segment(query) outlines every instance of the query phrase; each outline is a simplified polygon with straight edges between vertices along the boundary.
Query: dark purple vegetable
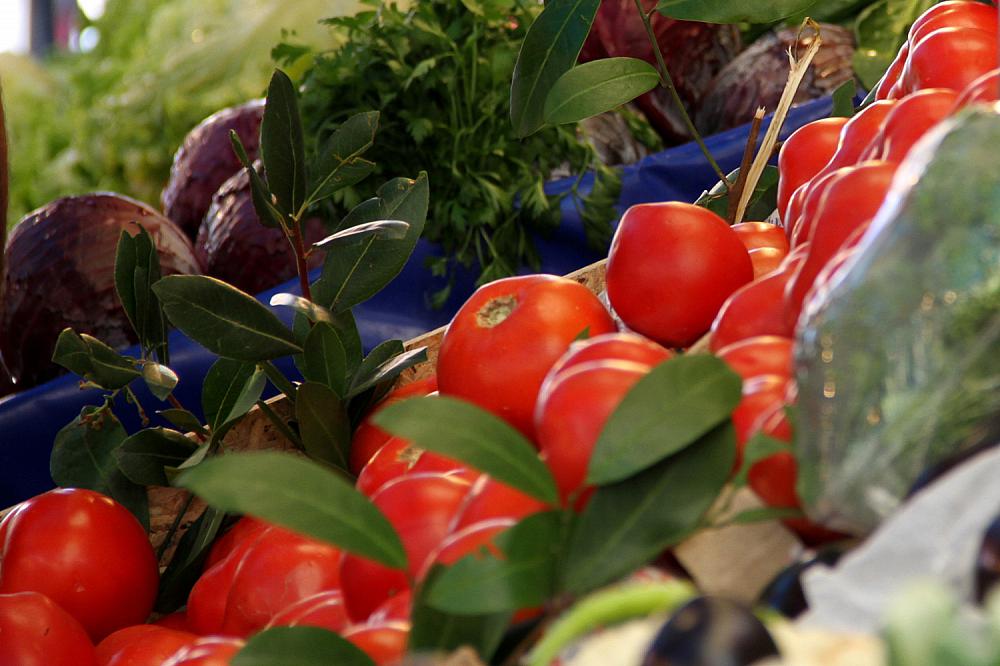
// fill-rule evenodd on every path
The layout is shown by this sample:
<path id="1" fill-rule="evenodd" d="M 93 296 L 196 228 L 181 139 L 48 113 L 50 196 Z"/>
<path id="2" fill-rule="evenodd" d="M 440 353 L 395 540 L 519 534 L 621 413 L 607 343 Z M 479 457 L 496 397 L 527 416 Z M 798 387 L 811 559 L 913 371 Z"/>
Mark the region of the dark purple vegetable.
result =
<path id="1" fill-rule="evenodd" d="M 809 608 L 804 593 L 801 580 L 802 573 L 817 564 L 832 566 L 837 562 L 842 554 L 840 550 L 834 548 L 825 550 L 812 557 L 789 565 L 776 576 L 760 595 L 759 604 L 772 608 L 788 618 L 795 618 Z"/>
<path id="2" fill-rule="evenodd" d="M 197 235 L 202 221 L 211 205 L 213 196 L 222 184 L 240 169 L 241 165 L 232 148 L 229 134 L 231 129 L 237 132 L 251 160 L 257 159 L 259 149 L 259 135 L 264 106 L 264 100 L 255 100 L 240 106 L 228 108 L 214 114 L 202 122 L 189 133 L 174 158 L 169 180 L 161 196 L 161 205 L 165 215 L 179 225 L 192 240 Z"/>
<path id="3" fill-rule="evenodd" d="M 198 233 L 195 250 L 207 274 L 225 281 L 251 294 L 256 294 L 293 278 L 297 273 L 294 256 L 289 243 L 280 229 L 264 227 L 259 221 L 253 206 L 248 175 L 242 169 L 225 182 L 214 195 L 211 205 Z M 312 218 L 305 222 L 305 238 L 307 245 L 322 239 L 326 235 L 320 219 Z M 310 267 L 321 265 L 323 252 L 316 251 L 310 257 Z"/>
<path id="4" fill-rule="evenodd" d="M 985 601 L 988 595 L 1000 581 L 1000 515 L 989 526 L 984 534 L 977 557 L 975 568 L 975 587 L 974 592 L 976 601 L 981 604 Z"/>
<path id="5" fill-rule="evenodd" d="M 116 294 L 114 283 L 114 266 L 117 243 L 122 230 L 137 232 L 136 221 L 148 230 L 157 246 L 163 275 L 200 273 L 200 267 L 190 242 L 178 226 L 148 206 L 132 199 L 110 192 L 58 199 L 27 215 L 12 231 L 5 251 L 8 268 L 5 284 L 5 296 L 0 313 L 0 351 L 20 390 L 56 376 L 61 370 L 50 361 L 55 341 L 62 329 L 69 326 L 81 333 L 89 333 L 113 347 L 121 347 L 136 340 Z"/>
<path id="6" fill-rule="evenodd" d="M 788 48 L 801 55 L 812 44 L 811 32 L 803 39 L 798 39 L 798 29 L 784 29 L 764 35 L 722 69 L 708 87 L 696 116 L 696 124 L 700 132 L 708 134 L 725 130 L 751 121 L 757 108 L 763 106 L 770 112 L 775 109 L 786 84 L 789 72 Z M 853 76 L 852 58 L 855 49 L 853 32 L 842 27 L 829 24 L 821 24 L 823 42 L 794 99 L 794 103 L 801 103 L 830 94 Z"/>
<path id="7" fill-rule="evenodd" d="M 777 647 L 767 629 L 749 608 L 730 600 L 712 597 L 699 597 L 687 603 L 665 623 L 649 648 L 641 666 L 747 666 L 767 657 L 779 655 Z"/>

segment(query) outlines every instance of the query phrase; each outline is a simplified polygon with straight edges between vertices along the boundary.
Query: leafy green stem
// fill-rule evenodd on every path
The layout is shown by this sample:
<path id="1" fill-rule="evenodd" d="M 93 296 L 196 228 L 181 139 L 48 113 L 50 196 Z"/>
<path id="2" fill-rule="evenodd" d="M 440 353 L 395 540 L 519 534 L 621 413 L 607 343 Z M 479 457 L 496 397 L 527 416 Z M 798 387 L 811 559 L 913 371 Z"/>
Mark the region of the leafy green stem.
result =
<path id="1" fill-rule="evenodd" d="M 185 490 L 186 496 L 185 501 L 176 515 L 163 541 L 158 548 L 156 554 L 157 561 L 160 562 L 168 549 L 184 517 L 188 511 L 194 499 L 194 495 Z"/>
<path id="2" fill-rule="evenodd" d="M 308 268 L 305 248 L 302 235 L 301 222 L 299 219 L 294 219 L 288 227 L 288 237 L 291 244 L 295 258 L 302 296 L 309 301 L 313 301 L 309 281 Z"/>
<path id="3" fill-rule="evenodd" d="M 728 190 L 731 186 L 726 175 L 712 155 L 693 122 L 672 80 L 651 24 L 650 16 L 655 12 L 655 8 L 648 13 L 644 10 L 641 0 L 634 0 L 656 58 L 661 86 L 667 90 L 680 114 L 687 129 L 703 153 L 718 177 Z"/>
<path id="4" fill-rule="evenodd" d="M 296 391 L 294 386 L 276 366 L 270 361 L 262 361 L 259 366 L 274 386 L 286 396 L 290 403 L 294 405 Z"/>

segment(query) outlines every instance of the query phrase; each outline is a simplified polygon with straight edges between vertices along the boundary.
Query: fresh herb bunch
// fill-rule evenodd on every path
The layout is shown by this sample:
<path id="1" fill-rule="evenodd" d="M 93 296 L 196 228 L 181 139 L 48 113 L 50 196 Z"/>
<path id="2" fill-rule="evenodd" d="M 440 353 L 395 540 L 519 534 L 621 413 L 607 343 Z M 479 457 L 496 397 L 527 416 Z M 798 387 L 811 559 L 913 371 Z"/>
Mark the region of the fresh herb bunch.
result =
<path id="1" fill-rule="evenodd" d="M 354 16 L 326 20 L 343 46 L 317 55 L 302 81 L 302 108 L 307 141 L 321 146 L 333 129 L 358 109 L 372 108 L 381 111 L 380 140 L 370 155 L 383 168 L 409 172 L 423 165 L 435 187 L 424 237 L 443 246 L 445 256 L 431 263 L 434 274 L 446 275 L 458 265 L 480 264 L 480 283 L 510 275 L 523 266 L 538 268 L 539 258 L 530 234 L 551 232 L 559 223 L 559 197 L 546 195 L 543 184 L 555 170 L 582 175 L 589 167 L 598 170 L 598 188 L 582 202 L 587 236 L 596 247 L 607 247 L 620 179 L 616 171 L 599 163 L 595 150 L 578 136 L 575 124 L 552 127 L 520 141 L 510 129 L 510 87 L 515 61 L 528 27 L 542 7 L 523 0 L 422 0 L 407 10 L 384 0 L 363 0 L 370 9 Z M 340 203 L 348 207 L 371 194 L 370 185 L 363 184 L 340 192 Z M 309 51 L 285 43 L 274 50 L 274 57 L 290 65 Z M 439 305 L 447 296 L 447 288 L 433 298 Z"/>

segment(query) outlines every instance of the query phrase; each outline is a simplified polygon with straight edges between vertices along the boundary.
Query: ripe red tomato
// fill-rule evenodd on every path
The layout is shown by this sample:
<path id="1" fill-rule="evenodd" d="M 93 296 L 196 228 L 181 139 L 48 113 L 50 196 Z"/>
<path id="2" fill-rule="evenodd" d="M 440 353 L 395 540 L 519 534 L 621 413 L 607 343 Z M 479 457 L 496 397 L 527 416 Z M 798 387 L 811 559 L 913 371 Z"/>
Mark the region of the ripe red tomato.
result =
<path id="1" fill-rule="evenodd" d="M 161 666 L 229 666 L 231 658 L 237 654 L 246 644 L 243 640 L 231 637 L 209 636 L 199 639 L 190 645 L 182 648 L 165 661 Z"/>
<path id="2" fill-rule="evenodd" d="M 449 534 L 441 544 L 426 558 L 416 580 L 424 580 L 433 566 L 438 565 L 448 567 L 453 565 L 465 556 L 485 550 L 491 553 L 494 557 L 501 558 L 502 554 L 493 542 L 495 536 L 515 525 L 517 521 L 511 518 L 500 518 L 472 524 L 461 530 Z"/>
<path id="3" fill-rule="evenodd" d="M 926 11 L 913 23 L 908 34 L 908 42 L 914 46 L 930 33 L 938 29 L 948 27 L 972 27 L 996 33 L 998 29 L 998 20 L 996 7 L 973 1 L 960 1 L 938 3 Z"/>
<path id="4" fill-rule="evenodd" d="M 411 474 L 396 479 L 382 487 L 372 498 L 372 502 L 382 511 L 399 535 L 407 555 L 409 577 L 414 578 L 428 555 L 443 541 L 457 512 L 471 485 L 469 481 L 456 475 L 442 474 Z M 380 605 L 393 596 L 409 588 L 407 574 L 353 554 L 346 554 L 342 560 L 340 577 L 348 614 L 354 621 L 363 621 Z"/>
<path id="5" fill-rule="evenodd" d="M 897 163 L 901 162 L 914 144 L 932 128 L 952 113 L 958 96 L 955 91 L 946 89 L 928 89 L 913 93 L 900 100 L 895 108 L 887 115 L 882 129 L 873 141 L 866 154 L 866 159 L 881 160 Z"/>
<path id="6" fill-rule="evenodd" d="M 903 82 L 907 89 L 913 91 L 931 88 L 946 88 L 960 92 L 978 78 L 996 67 L 998 56 L 998 40 L 996 26 L 991 30 L 966 27 L 944 27 L 930 32 L 913 46 L 903 74 Z"/>
<path id="7" fill-rule="evenodd" d="M 387 483 L 408 473 L 431 472 L 447 472 L 464 468 L 462 464 L 443 456 L 418 448 L 408 440 L 398 437 L 393 437 L 374 454 L 359 474 L 356 485 L 359 491 L 370 497 Z"/>
<path id="8" fill-rule="evenodd" d="M 325 591 L 302 599 L 286 607 L 273 616 L 267 627 L 286 626 L 292 627 L 303 626 L 320 627 L 336 633 L 340 632 L 350 624 L 350 620 L 345 609 L 342 592 L 338 589 Z"/>
<path id="9" fill-rule="evenodd" d="M 890 187 L 898 164 L 887 162 L 871 161 L 836 172 L 832 177 L 821 206 L 814 219 L 810 239 L 811 249 L 805 261 L 786 286 L 788 323 L 793 326 L 797 320 L 807 293 L 812 287 L 819 272 L 837 253 L 851 235 L 859 228 L 870 222 L 880 208 Z"/>
<path id="10" fill-rule="evenodd" d="M 570 279 L 546 275 L 530 275 L 499 280 L 479 288 L 453 318 L 442 339 L 437 366 L 440 392 L 467 400 L 505 419 L 529 437 L 533 436 L 533 417 L 538 391 L 547 372 L 578 336 L 586 330 L 591 336 L 616 331 L 615 323 L 599 299 L 584 286 Z"/>
<path id="11" fill-rule="evenodd" d="M 362 650 L 375 662 L 376 666 L 394 666 L 400 663 L 405 654 L 410 628 L 409 622 L 388 621 L 386 622 L 356 625 L 349 628 L 343 633 L 343 637 Z"/>
<path id="12" fill-rule="evenodd" d="M 778 160 L 779 176 L 777 200 L 777 207 L 782 220 L 787 220 L 788 205 L 793 193 L 801 186 L 809 181 L 828 163 L 835 153 L 840 142 L 841 131 L 849 119 L 839 117 L 822 119 L 808 123 L 791 134 L 781 147 Z"/>
<path id="13" fill-rule="evenodd" d="M 780 226 L 766 222 L 745 222 L 738 224 L 732 225 L 731 229 L 736 233 L 748 251 L 752 251 L 756 249 L 769 248 L 777 249 L 787 253 L 789 249 L 788 238 Z"/>
<path id="14" fill-rule="evenodd" d="M 795 329 L 786 321 L 784 294 L 788 282 L 792 275 L 786 272 L 776 272 L 755 281 L 739 289 L 726 301 L 712 325 L 709 341 L 709 348 L 714 352 L 747 338 L 765 335 L 771 335 L 791 338 Z"/>
<path id="15" fill-rule="evenodd" d="M 78 489 L 57 489 L 37 496 L 23 503 L 17 511 L 5 519 L 6 538 L 0 546 L 0 595 L 32 590 L 44 594 L 80 621 L 93 640 L 99 640 L 119 628 L 144 622 L 150 614 L 157 591 L 159 575 L 157 560 L 143 527 L 129 511 L 112 499 L 93 491 Z"/>
<path id="16" fill-rule="evenodd" d="M 457 513 L 450 532 L 456 532 L 472 524 L 499 518 L 512 518 L 517 520 L 551 508 L 541 501 L 530 496 L 487 475 L 481 475 L 473 484 Z"/>
<path id="17" fill-rule="evenodd" d="M 258 521 L 264 527 L 260 531 L 235 541 L 225 558 L 205 569 L 190 591 L 187 602 L 187 613 L 189 625 L 194 632 L 202 635 L 221 634 L 226 608 L 228 595 L 238 567 L 246 553 L 271 526 Z"/>
<path id="18" fill-rule="evenodd" d="M 585 483 L 591 456 L 598 438 L 607 420 L 630 389 L 649 372 L 650 366 L 624 361 L 592 361 L 569 369 L 547 379 L 540 395 L 536 421 L 541 456 L 552 473 L 564 505 L 581 508 L 590 494 L 590 488 Z"/>
<path id="19" fill-rule="evenodd" d="M 200 637 L 189 632 L 172 630 L 154 625 L 138 625 L 117 631 L 105 638 L 96 648 L 98 666 L 158 666 L 182 648 L 194 643 Z"/>
<path id="20" fill-rule="evenodd" d="M 762 375 L 775 375 L 791 377 L 793 373 L 793 357 L 794 341 L 787 337 L 765 335 L 746 338 L 720 349 L 716 353 L 717 357 L 725 361 L 745 382 Z"/>
<path id="21" fill-rule="evenodd" d="M 909 54 L 909 42 L 905 42 L 899 51 L 876 88 L 875 100 L 895 99 L 896 86 L 899 82 Z"/>
<path id="22" fill-rule="evenodd" d="M 784 250 L 776 248 L 759 248 L 750 250 L 749 255 L 752 263 L 755 280 L 765 277 L 777 271 L 781 266 L 788 252 Z"/>
<path id="23" fill-rule="evenodd" d="M 88 635 L 78 621 L 47 597 L 36 592 L 22 592 L 10 594 L 0 594 L 0 664 L 12 666 L 97 666 L 95 651 Z"/>
<path id="24" fill-rule="evenodd" d="M 964 90 L 956 101 L 952 114 L 971 104 L 982 102 L 991 103 L 1000 100 L 1000 68 L 985 73 L 974 81 Z"/>
<path id="25" fill-rule="evenodd" d="M 629 332 L 616 332 L 574 342 L 569 349 L 552 367 L 548 376 L 552 376 L 577 365 L 593 361 L 606 360 L 619 360 L 636 362 L 645 365 L 654 366 L 674 356 L 673 352 L 645 337 Z"/>
<path id="26" fill-rule="evenodd" d="M 744 383 L 741 401 L 735 409 L 732 415 L 732 421 L 736 431 L 737 443 L 737 469 L 742 458 L 743 449 L 754 432 L 754 427 L 757 423 L 762 413 L 770 412 L 778 405 L 786 404 L 785 398 L 788 386 L 793 380 L 786 375 L 763 375 L 754 378 Z"/>
<path id="27" fill-rule="evenodd" d="M 190 632 L 190 627 L 186 612 L 182 611 L 178 611 L 164 616 L 154 621 L 154 625 L 178 631 Z"/>
<path id="28" fill-rule="evenodd" d="M 272 526 L 269 523 L 249 516 L 243 516 L 227 531 L 214 542 L 203 566 L 203 571 L 206 571 L 229 556 L 234 550 L 246 541 L 254 541 L 267 529 Z"/>
<path id="29" fill-rule="evenodd" d="M 382 446 L 393 436 L 372 423 L 373 416 L 381 409 L 388 405 L 408 398 L 426 395 L 437 391 L 437 380 L 436 375 L 428 378 L 410 383 L 393 391 L 371 410 L 367 413 L 355 431 L 352 439 L 349 465 L 352 473 L 356 475 L 360 474 L 363 467 Z"/>
<path id="30" fill-rule="evenodd" d="M 711 211 L 689 204 L 670 202 L 636 205 L 627 210 L 614 236 L 607 264 L 607 291 L 612 306 L 627 326 L 668 347 L 688 347 L 707 332 L 721 305 L 736 289 L 752 280 L 753 268 L 746 248 L 725 221 Z"/>
<path id="31" fill-rule="evenodd" d="M 392 621 L 409 622 L 411 613 L 412 595 L 411 590 L 407 590 L 392 597 L 379 606 L 368 618 L 368 622 L 372 624 L 377 624 Z"/>

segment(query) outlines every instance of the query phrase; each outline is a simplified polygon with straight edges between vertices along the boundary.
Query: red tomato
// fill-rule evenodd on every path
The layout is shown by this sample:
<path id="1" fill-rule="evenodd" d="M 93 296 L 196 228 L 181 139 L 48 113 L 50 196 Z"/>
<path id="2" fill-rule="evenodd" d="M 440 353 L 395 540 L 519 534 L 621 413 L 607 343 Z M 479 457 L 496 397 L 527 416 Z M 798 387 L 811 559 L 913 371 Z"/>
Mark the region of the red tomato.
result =
<path id="1" fill-rule="evenodd" d="M 498 481 L 487 475 L 481 475 L 474 483 L 458 511 L 451 527 L 451 532 L 456 532 L 472 524 L 496 518 L 512 518 L 517 520 L 550 508 L 544 503 L 512 487 Z"/>
<path id="2" fill-rule="evenodd" d="M 871 220 L 879 210 L 891 185 L 897 167 L 895 163 L 873 161 L 838 171 L 832 178 L 814 222 L 810 238 L 811 248 L 808 256 L 801 268 L 788 283 L 786 288 L 788 321 L 790 325 L 797 322 L 805 297 L 819 273 L 827 263 L 840 249 L 851 234 Z"/>
<path id="3" fill-rule="evenodd" d="M 502 554 L 493 542 L 495 536 L 515 525 L 517 521 L 511 518 L 500 518 L 473 524 L 461 530 L 452 533 L 427 557 L 417 577 L 418 581 L 425 579 L 433 566 L 438 565 L 449 567 L 468 555 L 486 550 L 498 559 L 502 558 Z"/>
<path id="4" fill-rule="evenodd" d="M 721 305 L 736 289 L 752 280 L 753 268 L 747 250 L 724 220 L 710 211 L 690 204 L 669 203 L 635 205 L 627 210 L 614 236 L 607 264 L 607 291 L 612 306 L 627 326 L 668 347 L 688 347 L 707 332 Z"/>
<path id="5" fill-rule="evenodd" d="M 254 541 L 267 529 L 271 526 L 268 522 L 246 516 L 241 518 L 227 531 L 213 543 L 202 570 L 206 571 L 219 562 L 227 558 L 233 551 L 247 540 Z"/>
<path id="6" fill-rule="evenodd" d="M 822 119 L 808 123 L 791 134 L 781 147 L 778 160 L 779 176 L 777 200 L 777 207 L 782 220 L 787 220 L 787 211 L 790 199 L 798 188 L 812 179 L 829 161 L 835 153 L 840 142 L 841 131 L 849 119 L 839 117 Z"/>
<path id="7" fill-rule="evenodd" d="M 571 347 L 557 362 L 549 372 L 550 376 L 584 363 L 601 360 L 621 360 L 635 362 L 652 367 L 674 356 L 673 352 L 642 336 L 628 332 L 615 332 L 572 343 Z"/>
<path id="8" fill-rule="evenodd" d="M 554 477 L 564 505 L 572 505 L 580 508 L 589 496 L 590 487 L 585 486 L 589 462 L 598 438 L 607 420 L 630 389 L 649 371 L 650 367 L 626 361 L 594 361 L 571 368 L 547 380 L 541 391 L 536 418 L 536 425 L 541 455 Z"/>
<path id="9" fill-rule="evenodd" d="M 375 624 L 391 621 L 409 622 L 411 613 L 412 595 L 411 590 L 407 590 L 392 597 L 378 607 L 368 618 L 368 623 Z"/>
<path id="10" fill-rule="evenodd" d="M 779 269 L 788 252 L 777 248 L 758 248 L 750 251 L 749 254 L 753 267 L 755 281 L 756 280 L 769 275 L 773 273 Z"/>
<path id="11" fill-rule="evenodd" d="M 159 666 L 167 659 L 183 647 L 193 644 L 200 637 L 189 632 L 172 630 L 154 625 L 139 625 L 117 631 L 103 640 L 97 647 L 98 666 Z M 129 631 L 141 628 L 148 628 L 144 631 Z"/>
<path id="12" fill-rule="evenodd" d="M 761 375 L 775 375 L 791 377 L 793 373 L 793 359 L 794 341 L 790 338 L 771 335 L 766 335 L 746 338 L 720 349 L 715 353 L 746 381 Z"/>
<path id="13" fill-rule="evenodd" d="M 736 431 L 738 452 L 736 469 L 738 469 L 743 450 L 747 442 L 754 433 L 754 427 L 763 413 L 772 411 L 776 405 L 784 405 L 788 384 L 794 381 L 785 375 L 763 375 L 754 378 L 744 383 L 742 398 L 732 415 L 732 421 Z"/>
<path id="14" fill-rule="evenodd" d="M 811 247 L 809 243 L 805 242 L 800 244 L 786 256 L 779 268 L 781 272 L 793 273 L 799 269 L 801 265 L 805 260 Z"/>
<path id="15" fill-rule="evenodd" d="M 362 650 L 375 662 L 376 666 L 394 666 L 400 663 L 405 654 L 410 628 L 409 622 L 388 621 L 383 623 L 356 625 L 344 631 L 343 637 Z"/>
<path id="16" fill-rule="evenodd" d="M 464 398 L 504 419 L 532 438 L 533 417 L 538 391 L 547 372 L 583 331 L 598 335 L 616 330 L 615 323 L 601 301 L 584 286 L 570 279 L 546 275 L 530 275 L 499 280 L 479 288 L 453 318 L 442 339 L 437 366 L 441 394 Z"/>
<path id="17" fill-rule="evenodd" d="M 991 103 L 1000 100 L 1000 67 L 984 74 L 971 83 L 961 94 L 955 104 L 952 113 L 971 104 L 982 102 Z"/>
<path id="18" fill-rule="evenodd" d="M 203 635 L 208 635 L 221 633 L 225 614 L 228 595 L 238 567 L 247 552 L 271 526 L 261 522 L 266 527 L 258 533 L 235 542 L 226 557 L 203 572 L 190 591 L 187 602 L 187 613 L 189 625 L 194 632 Z"/>
<path id="19" fill-rule="evenodd" d="M 938 29 L 948 27 L 972 27 L 996 33 L 998 29 L 997 11 L 995 7 L 978 2 L 961 0 L 950 2 L 944 2 L 934 5 L 920 16 L 911 26 L 908 36 L 908 42 L 913 45 L 917 44 L 930 33 Z"/>
<path id="20" fill-rule="evenodd" d="M 129 511 L 113 500 L 93 491 L 78 489 L 57 489 L 37 496 L 23 503 L 19 510 L 6 519 L 6 539 L 0 546 L 0 594 L 28 591 L 41 592 L 79 620 L 93 640 L 99 640 L 119 628 L 144 622 L 150 613 L 156 596 L 159 576 L 157 560 L 143 527 Z"/>
<path id="21" fill-rule="evenodd" d="M 835 285 L 834 277 L 843 266 L 851 260 L 856 253 L 856 247 L 848 247 L 850 240 L 824 267 L 817 276 L 812 288 L 808 291 L 803 302 L 803 311 L 808 313 L 812 309 L 827 301 L 828 296 L 827 292 Z M 860 231 L 866 231 L 869 225 L 865 225 Z"/>
<path id="22" fill-rule="evenodd" d="M 371 458 L 393 435 L 374 425 L 371 420 L 376 412 L 390 404 L 408 398 L 426 395 L 437 391 L 437 379 L 435 375 L 403 386 L 389 393 L 382 401 L 366 414 L 353 435 L 352 439 L 349 464 L 352 473 L 358 476 L 364 466 Z"/>
<path id="23" fill-rule="evenodd" d="M 380 450 L 376 452 L 362 469 L 358 477 L 356 485 L 359 491 L 370 497 L 388 482 L 411 472 L 446 472 L 463 468 L 461 463 L 419 448 L 414 445 L 408 440 L 398 437 L 392 437 Z M 421 468 L 417 469 L 418 463 L 422 463 Z"/>
<path id="24" fill-rule="evenodd" d="M 292 604 L 321 592 L 337 589 L 340 584 L 341 551 L 335 547 L 275 526 L 264 532 L 254 545 L 248 549 L 237 566 L 227 597 L 222 629 L 224 635 L 246 637 L 264 628 L 276 614 Z"/>
<path id="25" fill-rule="evenodd" d="M 780 226 L 766 222 L 745 222 L 731 226 L 732 230 L 736 233 L 748 251 L 765 248 L 779 249 L 785 253 L 789 250 L 788 238 Z"/>
<path id="26" fill-rule="evenodd" d="M 164 616 L 153 622 L 154 625 L 178 631 L 190 632 L 190 627 L 186 612 L 182 611 L 178 611 Z"/>
<path id="27" fill-rule="evenodd" d="M 755 281 L 736 291 L 724 304 L 712 326 L 709 341 L 709 348 L 714 352 L 739 341 L 756 336 L 771 335 L 791 338 L 795 329 L 786 322 L 784 294 L 788 281 L 793 275 L 787 272 L 776 272 Z"/>
<path id="28" fill-rule="evenodd" d="M 791 248 L 797 248 L 808 241 L 817 215 L 820 209 L 828 188 L 838 172 L 834 172 L 825 174 L 811 183 L 803 198 L 802 211 L 796 220 L 790 234 Z"/>
<path id="29" fill-rule="evenodd" d="M 385 485 L 372 497 L 372 501 L 384 514 L 399 534 L 407 554 L 410 578 L 415 577 L 426 558 L 447 536 L 451 523 L 470 487 L 469 481 L 457 476 L 442 474 L 411 474 L 397 479 Z M 341 582 L 348 615 L 356 621 L 363 621 L 381 604 L 393 596 L 409 588 L 407 573 L 389 568 L 357 555 L 345 554 L 341 567 Z"/>
<path id="30" fill-rule="evenodd" d="M 996 67 L 998 56 L 997 29 L 987 30 L 965 27 L 947 27 L 937 29 L 929 33 L 913 46 L 903 76 L 904 85 L 912 91 L 930 88 L 946 88 L 960 92 L 978 78 Z"/>
<path id="31" fill-rule="evenodd" d="M 895 87 L 899 81 L 906 63 L 909 53 L 909 42 L 905 42 L 877 86 L 875 96 L 875 100 L 894 99 Z"/>
<path id="32" fill-rule="evenodd" d="M 10 594 L 0 594 L 0 664 L 12 666 L 97 666 L 94 648 L 87 633 L 78 621 L 47 597 L 36 592 L 22 592 Z"/>
<path id="33" fill-rule="evenodd" d="M 237 654 L 245 644 L 243 640 L 231 637 L 209 636 L 198 639 L 192 644 L 182 648 L 165 661 L 161 666 L 229 666 L 231 658 Z"/>
<path id="34" fill-rule="evenodd" d="M 302 599 L 288 606 L 273 616 L 267 627 L 286 626 L 292 627 L 303 626 L 320 627 L 336 633 L 340 632 L 350 624 L 350 620 L 345 609 L 342 592 L 338 590 L 328 590 Z"/>
<path id="35" fill-rule="evenodd" d="M 882 129 L 879 134 L 873 141 L 866 156 L 868 159 L 883 160 L 895 163 L 901 162 L 914 144 L 932 128 L 951 113 L 956 103 L 957 95 L 956 91 L 945 89 L 928 89 L 916 92 L 900 100 L 895 108 L 887 115 Z"/>

